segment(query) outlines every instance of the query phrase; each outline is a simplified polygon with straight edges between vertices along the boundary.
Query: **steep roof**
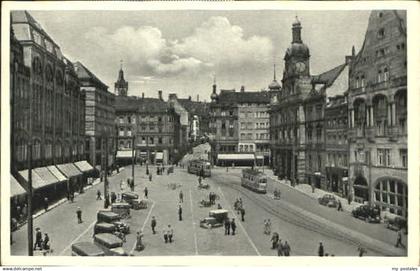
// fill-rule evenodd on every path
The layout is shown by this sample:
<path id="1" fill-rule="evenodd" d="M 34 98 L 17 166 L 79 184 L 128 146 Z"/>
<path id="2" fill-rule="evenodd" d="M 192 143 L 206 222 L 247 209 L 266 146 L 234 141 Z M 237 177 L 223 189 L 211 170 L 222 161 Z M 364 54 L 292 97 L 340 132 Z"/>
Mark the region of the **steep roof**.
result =
<path id="1" fill-rule="evenodd" d="M 32 16 L 28 11 L 24 10 L 15 10 L 11 12 L 12 25 L 13 24 L 20 24 L 20 23 L 32 25 L 31 26 L 41 33 L 52 42 L 55 44 L 55 42 L 54 41 L 42 27 Z"/>
<path id="2" fill-rule="evenodd" d="M 178 99 L 179 102 L 190 114 L 195 115 L 203 116 L 208 115 L 209 111 L 209 104 L 207 103 L 202 102 L 192 101 L 189 99 Z"/>
<path id="3" fill-rule="evenodd" d="M 322 83 L 326 84 L 326 87 L 330 87 L 341 73 L 344 69 L 346 66 L 346 64 L 342 64 L 334 68 L 319 75 L 316 75 L 312 77 L 312 82 L 315 83 Z"/>
<path id="4" fill-rule="evenodd" d="M 268 92 L 264 91 L 246 91 L 242 92 L 224 91 L 223 92 L 223 89 L 219 95 L 219 103 L 250 103 L 269 104 L 270 102 L 270 96 Z"/>
<path id="5" fill-rule="evenodd" d="M 129 96 L 115 96 L 115 109 L 116 113 L 121 112 L 131 112 L 136 111 L 134 112 L 151 113 L 164 113 L 168 112 L 169 108 L 168 103 L 162 100 L 155 98 L 144 98 Z"/>
<path id="6" fill-rule="evenodd" d="M 108 89 L 108 86 L 105 84 L 94 74 L 85 66 L 80 62 L 78 61 L 72 64 L 74 65 L 76 73 L 79 79 L 83 82 L 83 81 L 87 81 L 95 83 L 101 85 L 103 88 Z"/>

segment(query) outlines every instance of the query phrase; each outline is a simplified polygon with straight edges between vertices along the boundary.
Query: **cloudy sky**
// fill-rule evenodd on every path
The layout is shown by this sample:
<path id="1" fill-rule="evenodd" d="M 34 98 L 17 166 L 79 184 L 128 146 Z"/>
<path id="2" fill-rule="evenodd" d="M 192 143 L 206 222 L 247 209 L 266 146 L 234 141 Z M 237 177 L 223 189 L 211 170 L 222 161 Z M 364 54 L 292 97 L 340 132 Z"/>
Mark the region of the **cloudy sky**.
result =
<path id="1" fill-rule="evenodd" d="M 352 44 L 359 50 L 363 42 L 369 15 L 369 11 L 275 11 L 271 10 L 251 11 L 177 11 L 29 11 L 61 48 L 64 54 L 73 61 L 79 60 L 100 78 L 113 91 L 121 60 L 124 64 L 125 77 L 129 82 L 129 95 L 141 96 L 142 91 L 147 96 L 157 96 L 157 91 L 162 89 L 165 96 L 174 92 L 183 97 L 200 95 L 200 100 L 204 99 L 209 100 L 214 74 L 219 88 L 229 89 L 234 88 L 239 89 L 243 84 L 247 90 L 259 90 L 266 87 L 273 79 L 273 62 L 277 64 L 278 79 L 281 79 L 284 64 L 283 59 L 285 50 L 291 43 L 291 25 L 297 14 L 302 24 L 302 40 L 309 46 L 311 54 L 311 74 L 318 74 L 343 63 L 345 55 L 350 55 Z"/>

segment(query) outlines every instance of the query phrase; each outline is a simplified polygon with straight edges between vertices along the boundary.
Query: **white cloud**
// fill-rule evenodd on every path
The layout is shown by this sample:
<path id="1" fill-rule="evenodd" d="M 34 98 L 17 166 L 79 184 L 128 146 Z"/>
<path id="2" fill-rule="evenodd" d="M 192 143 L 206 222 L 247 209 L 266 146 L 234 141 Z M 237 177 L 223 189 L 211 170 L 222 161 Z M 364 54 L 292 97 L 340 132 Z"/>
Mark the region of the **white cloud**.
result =
<path id="1" fill-rule="evenodd" d="M 105 28 L 95 27 L 85 34 L 85 38 L 88 42 L 89 52 L 99 57 L 106 55 L 124 59 L 124 62 L 134 74 L 148 76 L 156 75 L 163 76 L 169 76 L 183 73 L 196 74 L 204 70 L 208 71 L 212 69 L 221 70 L 235 70 L 247 65 L 263 63 L 270 63 L 273 48 L 270 38 L 255 36 L 245 38 L 242 28 L 231 24 L 226 17 L 211 17 L 195 29 L 191 35 L 179 40 L 166 40 L 158 28 L 150 26 L 143 26 L 136 28 L 129 26 L 123 26 L 112 32 L 108 32 Z"/>

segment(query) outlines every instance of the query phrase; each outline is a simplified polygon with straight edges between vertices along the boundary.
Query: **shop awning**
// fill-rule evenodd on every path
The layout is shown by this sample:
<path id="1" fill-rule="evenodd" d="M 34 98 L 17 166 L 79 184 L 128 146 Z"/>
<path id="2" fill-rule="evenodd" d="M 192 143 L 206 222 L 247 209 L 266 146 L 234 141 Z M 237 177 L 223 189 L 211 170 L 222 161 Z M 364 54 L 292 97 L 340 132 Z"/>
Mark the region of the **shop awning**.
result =
<path id="1" fill-rule="evenodd" d="M 120 150 L 122 151 L 117 151 L 117 153 L 116 157 L 119 158 L 132 158 L 132 150 Z"/>
<path id="2" fill-rule="evenodd" d="M 58 169 L 68 178 L 76 177 L 82 175 L 82 173 L 81 171 L 77 169 L 75 165 L 71 163 L 69 163 L 65 164 L 57 165 Z"/>
<path id="3" fill-rule="evenodd" d="M 81 161 L 79 161 L 74 163 L 77 168 L 81 171 L 85 173 L 94 170 L 94 168 L 85 160 Z"/>
<path id="4" fill-rule="evenodd" d="M 14 175 L 11 175 L 10 182 L 10 197 L 12 197 L 22 195 L 26 193 L 26 191 L 24 189 L 13 176 Z"/>
<path id="5" fill-rule="evenodd" d="M 253 160 L 255 159 L 255 155 L 253 154 L 218 154 L 217 159 L 220 160 Z"/>
<path id="6" fill-rule="evenodd" d="M 48 170 L 61 182 L 66 181 L 67 179 L 59 170 L 56 166 L 52 165 L 51 166 L 47 166 Z"/>
<path id="7" fill-rule="evenodd" d="M 342 177 L 342 181 L 347 182 L 348 181 L 348 177 Z"/>
<path id="8" fill-rule="evenodd" d="M 42 187 L 46 185 L 47 185 L 44 181 L 37 173 L 35 170 L 32 170 L 32 185 L 33 189 L 37 189 Z M 25 170 L 19 171 L 19 173 L 28 183 L 28 171 L 27 169 Z"/>
<path id="9" fill-rule="evenodd" d="M 45 186 L 53 184 L 59 182 L 59 180 L 49 171 L 47 167 L 39 167 L 41 168 L 36 168 L 34 169 L 36 173 L 40 176 L 43 181 L 43 186 Z"/>
<path id="10" fill-rule="evenodd" d="M 262 155 L 257 155 L 256 158 L 258 160 L 263 160 L 264 158 L 264 156 Z"/>
<path id="11" fill-rule="evenodd" d="M 156 159 L 158 160 L 162 160 L 163 158 L 163 153 L 161 152 L 157 152 L 156 155 Z"/>

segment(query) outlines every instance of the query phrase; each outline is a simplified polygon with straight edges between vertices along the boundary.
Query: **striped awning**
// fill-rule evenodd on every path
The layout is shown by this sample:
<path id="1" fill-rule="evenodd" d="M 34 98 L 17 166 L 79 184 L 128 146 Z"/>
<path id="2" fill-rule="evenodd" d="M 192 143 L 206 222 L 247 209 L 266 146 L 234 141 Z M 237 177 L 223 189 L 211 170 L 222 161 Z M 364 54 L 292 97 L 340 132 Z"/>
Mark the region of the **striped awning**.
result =
<path id="1" fill-rule="evenodd" d="M 77 168 L 81 171 L 84 172 L 88 172 L 94 170 L 94 168 L 85 160 L 81 161 L 79 161 L 74 163 Z"/>
<path id="2" fill-rule="evenodd" d="M 117 153 L 116 157 L 119 158 L 132 158 L 132 151 L 130 150 L 121 150 L 123 151 L 119 150 L 121 151 L 117 151 Z"/>
<path id="3" fill-rule="evenodd" d="M 82 175 L 82 173 L 81 171 L 77 169 L 75 165 L 71 163 L 69 163 L 65 164 L 57 165 L 58 169 L 68 178 L 76 177 Z"/>
<path id="4" fill-rule="evenodd" d="M 253 154 L 249 154 L 241 153 L 243 154 L 237 153 L 239 154 L 218 154 L 217 159 L 220 160 L 253 160 L 255 159 L 255 155 Z"/>
<path id="5" fill-rule="evenodd" d="M 35 168 L 34 171 L 40 176 L 43 181 L 43 186 L 45 186 L 50 185 L 55 183 L 60 182 L 48 169 L 47 167 L 42 167 L 38 168 Z"/>
<path id="6" fill-rule="evenodd" d="M 156 155 L 156 159 L 161 160 L 163 159 L 163 152 L 157 152 Z"/>
<path id="7" fill-rule="evenodd" d="M 25 189 L 23 188 L 13 176 L 14 175 L 11 175 L 10 182 L 10 196 L 12 197 L 22 195 L 26 193 Z"/>
<path id="8" fill-rule="evenodd" d="M 47 166 L 48 169 L 58 180 L 62 182 L 62 181 L 66 181 L 67 179 L 59 170 L 56 166 L 52 165 L 51 166 Z"/>
<path id="9" fill-rule="evenodd" d="M 35 170 L 32 170 L 32 185 L 33 189 L 37 189 L 42 187 L 46 185 L 48 184 L 43 182 L 45 181 L 39 176 Z M 19 171 L 19 173 L 28 183 L 28 175 L 29 173 L 27 169 L 25 170 Z"/>

